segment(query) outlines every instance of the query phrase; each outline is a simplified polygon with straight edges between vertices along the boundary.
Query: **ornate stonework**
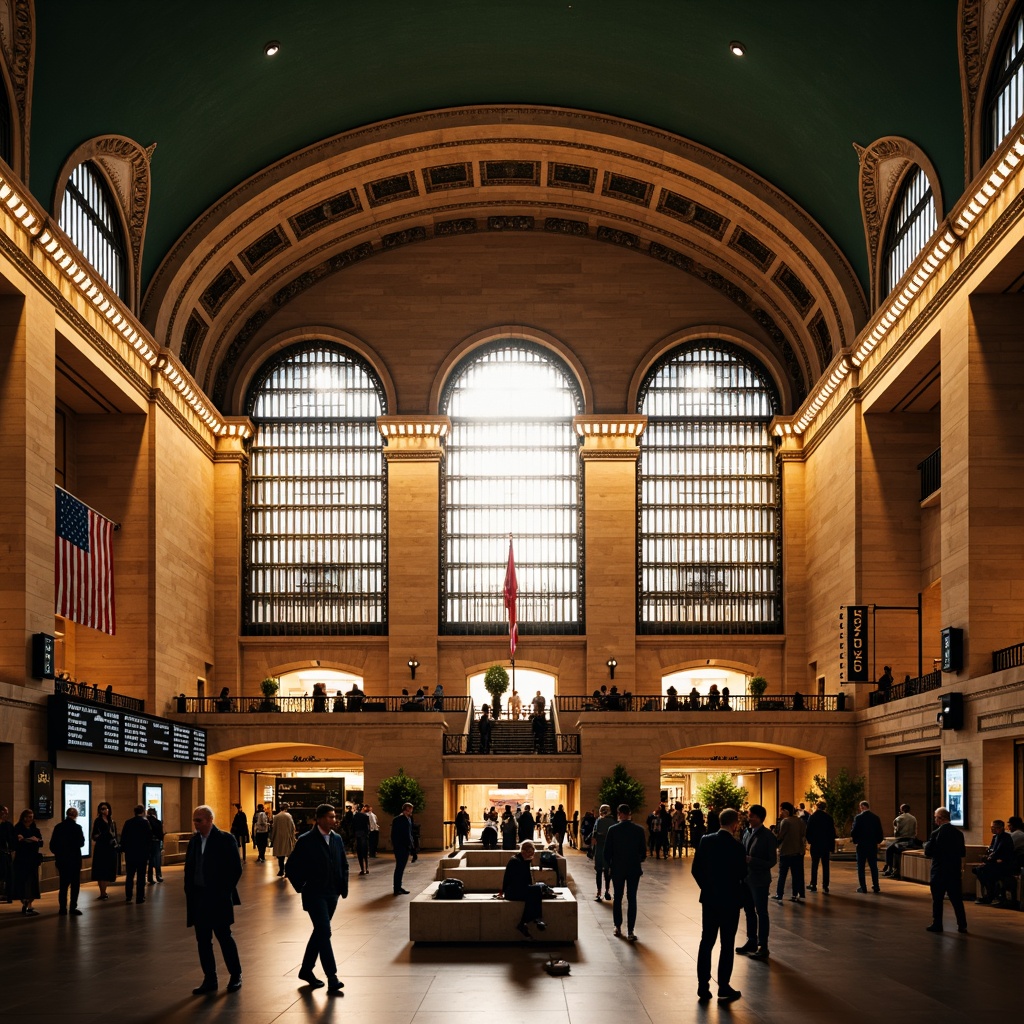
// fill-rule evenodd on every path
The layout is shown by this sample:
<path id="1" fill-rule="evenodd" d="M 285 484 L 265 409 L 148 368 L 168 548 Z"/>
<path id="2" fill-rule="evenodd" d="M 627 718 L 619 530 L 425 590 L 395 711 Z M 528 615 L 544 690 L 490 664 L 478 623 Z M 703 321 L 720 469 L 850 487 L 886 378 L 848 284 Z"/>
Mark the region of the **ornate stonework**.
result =
<path id="1" fill-rule="evenodd" d="M 13 170 L 26 182 L 29 177 L 29 150 L 32 84 L 35 43 L 35 18 L 33 0 L 0 0 L 0 50 L 3 54 L 4 70 L 11 92 L 12 120 L 12 150 Z"/>

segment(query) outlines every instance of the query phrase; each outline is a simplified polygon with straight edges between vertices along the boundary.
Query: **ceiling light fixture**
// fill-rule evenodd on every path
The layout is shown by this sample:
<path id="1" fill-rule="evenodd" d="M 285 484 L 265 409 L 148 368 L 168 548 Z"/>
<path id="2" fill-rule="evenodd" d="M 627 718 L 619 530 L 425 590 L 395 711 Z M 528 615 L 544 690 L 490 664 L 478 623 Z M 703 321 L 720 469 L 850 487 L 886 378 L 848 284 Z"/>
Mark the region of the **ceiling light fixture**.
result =
<path id="1" fill-rule="evenodd" d="M 732 54 L 737 57 L 741 57 L 745 55 L 746 51 L 746 46 L 742 42 L 734 40 L 729 45 L 729 49 Z"/>
<path id="2" fill-rule="evenodd" d="M 273 57 L 279 52 L 281 45 L 277 40 L 271 40 L 264 45 L 264 52 L 267 57 Z"/>

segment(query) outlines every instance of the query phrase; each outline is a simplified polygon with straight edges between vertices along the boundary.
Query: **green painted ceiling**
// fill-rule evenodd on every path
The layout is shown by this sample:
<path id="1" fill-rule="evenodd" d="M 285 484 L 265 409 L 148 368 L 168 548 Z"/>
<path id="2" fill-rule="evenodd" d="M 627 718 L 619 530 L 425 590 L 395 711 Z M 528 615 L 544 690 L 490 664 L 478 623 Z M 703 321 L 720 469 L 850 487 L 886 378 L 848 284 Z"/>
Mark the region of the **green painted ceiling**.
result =
<path id="1" fill-rule="evenodd" d="M 32 129 L 31 188 L 49 209 L 59 168 L 76 145 L 98 134 L 117 133 L 157 147 L 152 164 L 153 196 L 145 248 L 145 284 L 173 243 L 203 210 L 252 173 L 300 147 L 349 129 L 391 117 L 440 107 L 482 103 L 530 103 L 581 108 L 643 122 L 695 140 L 753 169 L 799 202 L 834 237 L 866 286 L 867 274 L 853 141 L 865 145 L 884 135 L 904 135 L 921 146 L 935 164 L 948 203 L 963 192 L 962 110 L 958 73 L 956 0 L 571 0 L 300 0 L 203 0 L 199 2 L 123 0 L 36 0 L 37 40 Z M 281 40 L 281 54 L 268 60 L 261 50 L 268 39 Z M 733 38 L 746 43 L 748 55 L 738 60 L 726 49 Z"/>

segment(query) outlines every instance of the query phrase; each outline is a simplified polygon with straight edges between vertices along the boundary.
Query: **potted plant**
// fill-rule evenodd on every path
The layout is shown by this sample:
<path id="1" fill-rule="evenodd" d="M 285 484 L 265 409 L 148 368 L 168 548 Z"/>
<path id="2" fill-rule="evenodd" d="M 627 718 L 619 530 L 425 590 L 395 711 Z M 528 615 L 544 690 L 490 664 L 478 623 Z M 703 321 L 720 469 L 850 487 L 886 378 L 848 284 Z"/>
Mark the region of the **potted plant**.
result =
<path id="1" fill-rule="evenodd" d="M 757 674 L 751 678 L 748 685 L 749 692 L 755 699 L 756 706 L 760 706 L 762 698 L 768 687 L 768 682 L 766 678 Z"/>
<path id="2" fill-rule="evenodd" d="M 275 677 L 269 676 L 263 679 L 259 684 L 263 699 L 260 703 L 260 711 L 279 711 L 280 709 L 275 698 L 280 686 L 279 680 Z"/>
<path id="3" fill-rule="evenodd" d="M 484 678 L 484 686 L 492 698 L 492 705 L 493 717 L 497 718 L 500 713 L 500 697 L 507 691 L 509 684 L 509 673 L 500 665 L 494 664 L 486 672 Z"/>

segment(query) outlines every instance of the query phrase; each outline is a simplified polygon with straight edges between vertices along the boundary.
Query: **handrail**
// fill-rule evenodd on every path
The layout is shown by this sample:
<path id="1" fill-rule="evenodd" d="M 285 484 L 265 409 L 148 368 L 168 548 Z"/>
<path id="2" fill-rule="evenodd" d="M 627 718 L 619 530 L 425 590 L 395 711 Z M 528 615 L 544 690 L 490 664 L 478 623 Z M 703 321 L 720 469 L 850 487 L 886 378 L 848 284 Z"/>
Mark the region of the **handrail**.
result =
<path id="1" fill-rule="evenodd" d="M 67 695 L 75 698 L 120 708 L 124 710 L 145 713 L 145 700 L 138 698 L 132 697 L 114 692 L 111 684 L 104 689 L 95 684 L 62 679 L 54 679 L 54 693 Z"/>
<path id="2" fill-rule="evenodd" d="M 406 696 L 344 695 L 343 697 L 285 696 L 206 697 L 180 696 L 174 699 L 176 713 L 324 713 L 341 714 L 359 712 L 407 712 L 415 714 L 444 713 L 464 713 L 468 707 L 469 697 L 459 696 L 438 698 L 442 707 L 437 709 L 435 699 L 428 696 L 425 703 L 416 703 Z"/>
<path id="3" fill-rule="evenodd" d="M 650 695 L 626 693 L 599 697 L 589 696 L 556 696 L 559 712 L 696 712 L 713 712 L 800 711 L 819 712 L 853 711 L 853 698 L 842 693 L 829 695 L 780 694 L 757 697 L 750 695 Z"/>
<path id="4" fill-rule="evenodd" d="M 1024 665 L 1024 643 L 1019 643 L 1009 647 L 994 651 L 992 656 L 993 670 L 995 672 Z"/>
<path id="5" fill-rule="evenodd" d="M 469 742 L 470 738 L 466 733 L 445 733 L 442 738 L 442 754 L 446 756 L 469 754 Z M 580 751 L 580 737 L 578 733 L 560 733 L 555 735 L 555 754 L 562 755 L 578 755 Z M 520 753 L 506 755 L 510 757 L 521 758 Z M 550 756 L 549 752 L 543 756 Z M 493 755 L 479 755 L 491 757 Z"/>
<path id="6" fill-rule="evenodd" d="M 892 685 L 886 688 L 873 691 L 868 695 L 870 707 L 878 706 L 921 693 L 940 688 L 942 684 L 942 672 L 937 670 L 914 679 L 906 680 L 901 683 Z"/>
<path id="7" fill-rule="evenodd" d="M 941 488 L 941 445 L 917 465 L 920 475 L 920 500 L 924 501 L 932 494 Z"/>

